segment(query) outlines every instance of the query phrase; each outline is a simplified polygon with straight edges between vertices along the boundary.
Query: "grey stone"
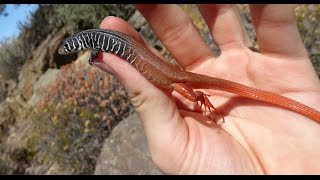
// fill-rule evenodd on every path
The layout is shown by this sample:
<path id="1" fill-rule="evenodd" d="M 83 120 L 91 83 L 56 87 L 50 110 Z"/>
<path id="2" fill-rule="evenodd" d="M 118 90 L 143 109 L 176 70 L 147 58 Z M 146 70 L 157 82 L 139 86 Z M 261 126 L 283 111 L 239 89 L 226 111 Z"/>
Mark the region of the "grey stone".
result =
<path id="1" fill-rule="evenodd" d="M 149 153 L 146 139 L 142 125 L 137 114 L 135 113 L 122 121 L 115 127 L 110 136 L 106 139 L 99 158 L 98 158 L 96 167 L 95 172 L 96 175 L 107 174 L 124 175 L 122 174 L 145 175 L 150 174 L 154 175 L 158 175 L 163 174 L 155 165 L 152 161 Z"/>
<path id="2" fill-rule="evenodd" d="M 33 89 L 33 93 L 28 103 L 33 106 L 40 100 L 41 96 L 39 94 L 40 91 L 44 88 L 51 84 L 56 80 L 57 74 L 60 72 L 58 71 L 60 70 L 56 69 L 49 68 L 34 84 Z"/>

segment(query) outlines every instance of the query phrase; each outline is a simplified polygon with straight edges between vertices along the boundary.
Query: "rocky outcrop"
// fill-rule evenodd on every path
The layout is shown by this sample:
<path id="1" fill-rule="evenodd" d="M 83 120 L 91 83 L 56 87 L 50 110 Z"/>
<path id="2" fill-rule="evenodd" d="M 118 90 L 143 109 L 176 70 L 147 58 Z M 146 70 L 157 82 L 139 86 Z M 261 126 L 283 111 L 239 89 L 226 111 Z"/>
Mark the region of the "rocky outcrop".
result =
<path id="1" fill-rule="evenodd" d="M 34 106 L 35 106 L 40 99 L 41 97 L 39 94 L 43 88 L 47 87 L 49 85 L 54 82 L 56 78 L 59 71 L 58 69 L 49 68 L 42 76 L 40 76 L 38 80 L 34 83 L 33 88 L 33 93 L 31 97 L 28 102 L 29 105 Z"/>
<path id="2" fill-rule="evenodd" d="M 59 42 L 62 42 L 67 32 L 66 28 L 62 28 L 59 32 L 48 35 L 47 39 L 42 42 L 36 50 L 32 53 L 32 57 L 26 61 L 21 70 L 19 74 L 19 81 L 18 88 L 21 95 L 23 99 L 27 100 L 26 101 L 30 99 L 32 95 L 34 90 L 33 86 L 34 84 L 40 77 L 49 66 L 52 63 L 53 59 L 52 57 L 56 54 L 57 49 L 60 44 Z"/>
<path id="3" fill-rule="evenodd" d="M 95 172 L 96 175 L 107 174 L 122 174 L 145 175 L 149 174 L 156 175 L 163 174 L 155 165 L 151 160 L 148 148 L 146 139 L 142 125 L 137 114 L 135 113 L 120 122 L 113 130 L 110 136 L 106 139 L 99 158 L 98 158 L 96 167 Z"/>
<path id="4" fill-rule="evenodd" d="M 19 174 L 24 173 L 24 169 L 30 165 L 25 160 L 30 157 L 26 153 L 26 149 L 21 148 L 23 145 L 23 140 L 27 132 L 17 132 L 18 127 L 23 126 L 23 131 L 27 131 L 30 124 L 24 124 L 25 112 L 31 109 L 38 99 L 41 89 L 55 80 L 55 76 L 58 70 L 51 69 L 47 70 L 51 65 L 59 44 L 63 39 L 67 31 L 64 28 L 59 31 L 51 34 L 38 46 L 22 67 L 20 73 L 19 71 L 18 84 L 14 81 L 6 81 L 4 87 L 6 88 L 5 93 L 6 91 L 5 98 L 0 104 L 0 129 L 1 127 L 0 149 L 1 157 L 0 155 L 1 168 L 6 169 L 5 174 Z"/>

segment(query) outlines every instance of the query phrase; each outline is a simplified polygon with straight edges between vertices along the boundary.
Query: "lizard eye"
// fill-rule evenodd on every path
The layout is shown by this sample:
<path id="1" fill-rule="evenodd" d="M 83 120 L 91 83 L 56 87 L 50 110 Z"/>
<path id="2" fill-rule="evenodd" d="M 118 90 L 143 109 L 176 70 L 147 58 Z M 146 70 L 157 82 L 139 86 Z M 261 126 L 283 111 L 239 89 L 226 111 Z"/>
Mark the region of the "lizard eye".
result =
<path id="1" fill-rule="evenodd" d="M 68 52 L 70 51 L 70 48 L 68 44 L 64 44 L 64 46 L 63 46 L 65 51 Z"/>

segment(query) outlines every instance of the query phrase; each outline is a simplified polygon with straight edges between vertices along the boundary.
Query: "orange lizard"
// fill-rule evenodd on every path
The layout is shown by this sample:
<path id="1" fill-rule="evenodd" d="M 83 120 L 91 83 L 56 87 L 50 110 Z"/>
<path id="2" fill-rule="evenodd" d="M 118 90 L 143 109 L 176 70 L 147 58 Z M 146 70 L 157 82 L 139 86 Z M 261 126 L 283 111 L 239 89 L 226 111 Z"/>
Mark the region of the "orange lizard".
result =
<path id="1" fill-rule="evenodd" d="M 254 88 L 231 81 L 185 71 L 158 57 L 149 50 L 129 36 L 123 33 L 111 30 L 94 29 L 90 29 L 75 34 L 65 40 L 64 42 L 58 50 L 59 54 L 68 54 L 88 49 L 92 50 L 89 62 L 92 65 L 95 61 L 99 61 L 96 58 L 101 51 L 104 51 L 116 55 L 125 60 L 138 70 L 142 75 L 157 87 L 177 92 L 189 100 L 195 102 L 200 102 L 200 108 L 203 104 L 211 113 L 211 109 L 215 109 L 207 97 L 207 95 L 200 91 L 195 91 L 192 89 L 212 89 L 229 92 L 240 96 L 273 104 L 301 114 L 317 122 L 320 122 L 320 112 L 301 103 L 283 96 L 270 92 Z"/>

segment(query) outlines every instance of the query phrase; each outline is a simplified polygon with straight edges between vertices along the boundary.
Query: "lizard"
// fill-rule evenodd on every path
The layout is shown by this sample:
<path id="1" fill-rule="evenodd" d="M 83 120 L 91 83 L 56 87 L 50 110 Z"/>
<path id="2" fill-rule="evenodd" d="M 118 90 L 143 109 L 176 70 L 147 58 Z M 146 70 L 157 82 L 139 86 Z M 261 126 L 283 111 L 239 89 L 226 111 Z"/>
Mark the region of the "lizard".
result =
<path id="1" fill-rule="evenodd" d="M 223 91 L 235 94 L 239 96 L 256 100 L 269 103 L 303 115 L 317 122 L 320 122 L 320 112 L 308 106 L 287 97 L 271 92 L 251 87 L 235 82 L 220 78 L 217 78 L 186 71 L 179 67 L 159 57 L 141 44 L 126 34 L 114 30 L 92 29 L 88 29 L 77 33 L 65 39 L 65 40 L 59 48 L 58 53 L 62 55 L 79 52 L 85 50 L 91 50 L 91 54 L 89 60 L 89 64 L 93 65 L 100 52 L 104 51 L 115 55 L 128 62 L 144 76 L 148 80 L 157 87 L 177 92 L 187 99 L 193 102 L 200 102 L 200 108 L 204 105 L 204 109 L 209 109 L 211 114 L 211 109 L 217 110 L 216 109 L 209 100 L 206 94 L 201 91 L 194 91 L 194 89 L 211 89 Z"/>

